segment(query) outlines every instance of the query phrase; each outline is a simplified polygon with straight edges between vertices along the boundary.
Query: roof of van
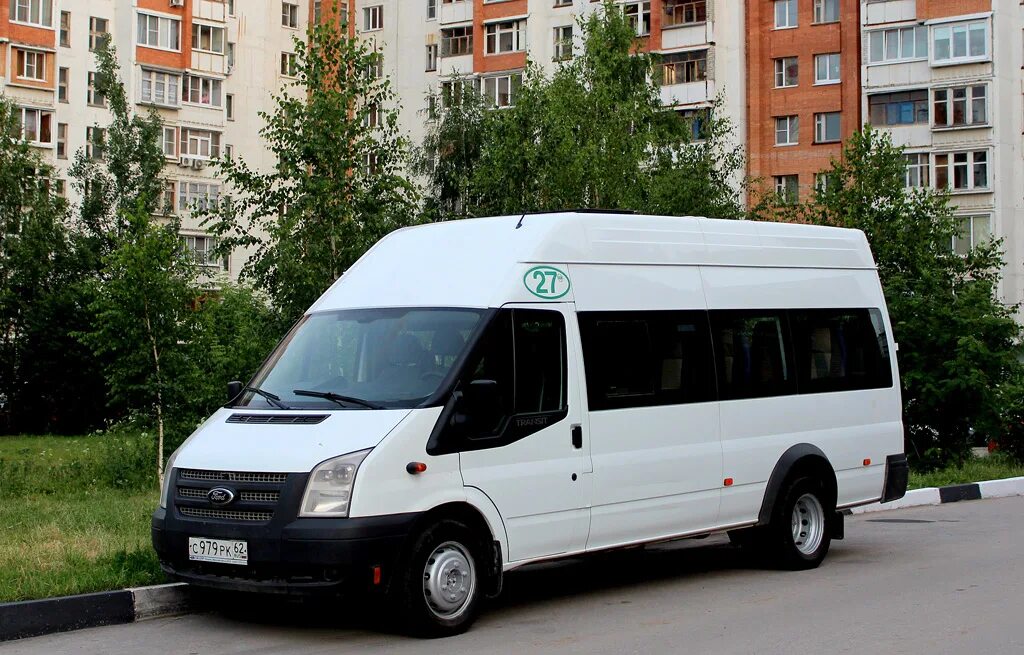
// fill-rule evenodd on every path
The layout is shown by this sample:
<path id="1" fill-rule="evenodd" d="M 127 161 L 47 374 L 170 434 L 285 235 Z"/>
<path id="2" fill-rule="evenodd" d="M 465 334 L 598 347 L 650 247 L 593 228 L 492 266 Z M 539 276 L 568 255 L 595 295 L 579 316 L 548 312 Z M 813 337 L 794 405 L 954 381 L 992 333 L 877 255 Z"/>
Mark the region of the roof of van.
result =
<path id="1" fill-rule="evenodd" d="M 579 211 L 472 219 L 435 223 L 396 230 L 378 242 L 317 301 L 310 311 L 360 307 L 409 306 L 438 306 L 495 307 L 516 299 L 508 294 L 510 280 L 520 286 L 523 266 L 539 264 L 563 265 L 586 264 L 653 266 L 715 266 L 870 269 L 876 268 L 867 240 L 862 231 L 809 225 L 686 217 L 650 216 Z"/>

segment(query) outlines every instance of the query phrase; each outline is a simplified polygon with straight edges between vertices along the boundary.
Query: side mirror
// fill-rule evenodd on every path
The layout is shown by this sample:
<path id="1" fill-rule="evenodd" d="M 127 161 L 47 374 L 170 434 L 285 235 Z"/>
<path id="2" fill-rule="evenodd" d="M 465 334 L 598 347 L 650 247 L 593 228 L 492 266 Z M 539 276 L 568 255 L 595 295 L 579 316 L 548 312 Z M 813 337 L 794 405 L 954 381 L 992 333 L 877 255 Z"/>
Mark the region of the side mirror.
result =
<path id="1" fill-rule="evenodd" d="M 237 398 L 242 393 L 243 383 L 239 381 L 230 381 L 227 385 L 227 400 L 229 403 Z"/>

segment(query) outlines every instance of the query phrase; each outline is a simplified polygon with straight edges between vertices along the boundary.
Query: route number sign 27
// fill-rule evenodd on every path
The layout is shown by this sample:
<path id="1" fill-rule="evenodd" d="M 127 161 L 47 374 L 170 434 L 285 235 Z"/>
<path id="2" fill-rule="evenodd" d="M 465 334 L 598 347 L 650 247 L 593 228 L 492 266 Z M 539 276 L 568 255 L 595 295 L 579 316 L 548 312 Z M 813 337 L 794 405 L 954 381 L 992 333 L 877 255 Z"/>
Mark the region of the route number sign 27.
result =
<path id="1" fill-rule="evenodd" d="M 571 290 L 571 284 L 568 275 L 560 269 L 547 265 L 543 266 L 536 266 L 528 270 L 523 278 L 524 284 L 529 292 L 535 296 L 547 300 L 554 300 L 564 296 Z"/>

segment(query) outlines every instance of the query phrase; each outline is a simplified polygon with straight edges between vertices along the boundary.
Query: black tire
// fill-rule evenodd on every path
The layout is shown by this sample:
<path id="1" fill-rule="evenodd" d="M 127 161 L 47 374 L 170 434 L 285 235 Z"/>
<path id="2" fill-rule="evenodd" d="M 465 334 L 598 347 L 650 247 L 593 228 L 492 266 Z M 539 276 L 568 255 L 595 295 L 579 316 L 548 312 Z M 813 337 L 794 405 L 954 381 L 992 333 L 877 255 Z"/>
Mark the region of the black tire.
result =
<path id="1" fill-rule="evenodd" d="M 389 602 L 404 631 L 415 636 L 434 638 L 452 636 L 465 632 L 477 618 L 486 586 L 487 571 L 481 537 L 460 521 L 444 519 L 421 531 L 413 540 L 389 590 Z M 428 566 L 443 566 L 452 572 L 456 581 L 451 592 L 458 598 L 465 597 L 456 610 L 449 610 L 430 600 Z M 440 602 L 449 604 L 453 602 L 442 598 Z M 470 574 L 467 584 L 466 564 Z M 440 555 L 431 559 L 440 548 Z"/>
<path id="2" fill-rule="evenodd" d="M 788 570 L 806 570 L 818 567 L 827 555 L 831 541 L 831 514 L 835 512 L 834 502 L 829 497 L 821 481 L 812 477 L 796 477 L 787 482 L 776 503 L 771 520 L 765 532 L 765 551 L 770 563 L 778 568 Z M 798 514 L 799 525 L 794 526 L 794 513 Z"/>

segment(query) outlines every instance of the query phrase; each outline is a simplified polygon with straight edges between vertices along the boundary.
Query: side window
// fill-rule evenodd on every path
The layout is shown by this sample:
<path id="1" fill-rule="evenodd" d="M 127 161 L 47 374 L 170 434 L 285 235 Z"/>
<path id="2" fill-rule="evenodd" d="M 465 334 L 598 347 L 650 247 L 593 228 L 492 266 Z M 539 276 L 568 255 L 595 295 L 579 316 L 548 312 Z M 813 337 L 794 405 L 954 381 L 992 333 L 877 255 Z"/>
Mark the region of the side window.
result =
<path id="1" fill-rule="evenodd" d="M 585 362 L 589 408 L 595 411 L 609 409 L 689 403 L 711 400 L 716 397 L 715 382 L 706 312 L 586 312 L 579 315 Z"/>
<path id="2" fill-rule="evenodd" d="M 893 383 L 886 335 L 880 312 L 876 309 L 820 309 L 792 311 L 791 316 L 796 367 L 801 393 L 815 393 L 891 387 Z"/>
<path id="3" fill-rule="evenodd" d="M 718 310 L 710 312 L 717 370 L 722 400 L 776 396 L 796 393 L 796 378 L 794 373 L 785 312 L 780 310 L 735 311 L 728 310 Z"/>

